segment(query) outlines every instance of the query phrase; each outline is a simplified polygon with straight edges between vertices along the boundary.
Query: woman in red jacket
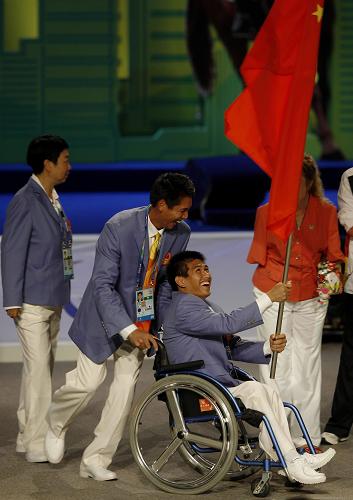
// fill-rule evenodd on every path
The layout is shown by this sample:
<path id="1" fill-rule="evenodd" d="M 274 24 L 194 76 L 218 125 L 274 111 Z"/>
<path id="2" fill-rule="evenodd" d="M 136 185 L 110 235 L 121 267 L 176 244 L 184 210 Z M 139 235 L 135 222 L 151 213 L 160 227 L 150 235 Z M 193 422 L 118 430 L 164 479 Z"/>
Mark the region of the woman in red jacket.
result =
<path id="1" fill-rule="evenodd" d="M 317 290 L 317 266 L 320 261 L 325 260 L 332 262 L 343 261 L 344 257 L 340 249 L 340 244 L 336 209 L 324 196 L 322 184 L 318 168 L 312 156 L 305 154 L 296 215 L 296 225 L 294 231 L 288 278 L 292 283 L 289 299 L 285 304 L 281 331 L 287 335 L 287 347 L 278 357 L 275 382 L 268 377 L 270 368 L 266 365 L 260 367 L 260 379 L 270 384 L 277 384 L 282 400 L 291 402 L 298 407 L 303 417 L 314 444 L 318 446 L 321 440 L 320 423 L 321 379 L 321 341 L 323 326 L 327 310 L 328 301 L 319 301 Z M 248 262 L 258 264 L 253 277 L 254 293 L 257 297 L 271 289 L 283 277 L 286 244 L 266 229 L 268 209 L 268 203 L 257 209 L 253 241 L 248 256 Z M 267 339 L 276 329 L 278 306 L 274 304 L 263 316 L 264 324 L 257 328 L 259 339 Z M 300 446 L 306 444 L 291 414 L 290 427 L 295 444 Z"/>

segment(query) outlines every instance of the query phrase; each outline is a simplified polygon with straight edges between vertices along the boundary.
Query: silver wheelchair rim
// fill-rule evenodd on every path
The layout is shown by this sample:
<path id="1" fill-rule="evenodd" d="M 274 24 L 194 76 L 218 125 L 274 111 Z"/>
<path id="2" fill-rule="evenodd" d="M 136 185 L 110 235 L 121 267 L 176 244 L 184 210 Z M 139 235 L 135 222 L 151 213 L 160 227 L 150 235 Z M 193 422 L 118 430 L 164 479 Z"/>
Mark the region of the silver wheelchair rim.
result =
<path id="1" fill-rule="evenodd" d="M 215 486 L 226 474 L 234 460 L 237 447 L 238 428 L 234 412 L 226 397 L 214 386 L 210 382 L 193 375 L 184 375 L 180 374 L 167 377 L 157 382 L 140 397 L 132 412 L 130 426 L 130 443 L 134 458 L 140 469 L 149 479 L 153 483 L 161 489 L 173 493 L 186 493 L 197 494 L 208 490 Z M 147 463 L 143 454 L 143 447 L 140 443 L 139 433 L 143 415 L 148 406 L 161 394 L 165 394 L 168 402 L 169 411 L 175 423 L 175 435 L 170 437 L 170 442 L 159 456 L 151 463 Z M 187 481 L 174 481 L 161 476 L 160 472 L 174 454 L 185 444 L 195 443 L 201 446 L 211 447 L 220 453 L 218 460 L 211 467 L 203 468 L 200 475 L 195 479 Z M 176 391 L 180 389 L 184 389 L 195 393 L 211 402 L 220 422 L 222 433 L 222 438 L 217 440 L 203 435 L 195 434 L 189 431 L 182 415 Z"/>

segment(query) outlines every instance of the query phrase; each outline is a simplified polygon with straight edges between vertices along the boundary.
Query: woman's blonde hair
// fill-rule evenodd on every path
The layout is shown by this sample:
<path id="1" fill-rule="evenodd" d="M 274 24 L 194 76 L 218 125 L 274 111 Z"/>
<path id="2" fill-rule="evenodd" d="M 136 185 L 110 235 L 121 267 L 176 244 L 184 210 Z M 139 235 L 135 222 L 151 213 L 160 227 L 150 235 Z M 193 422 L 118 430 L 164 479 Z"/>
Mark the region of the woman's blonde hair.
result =
<path id="1" fill-rule="evenodd" d="M 308 184 L 312 184 L 311 185 L 308 193 L 324 201 L 328 201 L 326 197 L 325 197 L 323 185 L 321 178 L 319 169 L 316 162 L 310 154 L 306 153 L 304 155 L 302 173 L 306 180 Z"/>

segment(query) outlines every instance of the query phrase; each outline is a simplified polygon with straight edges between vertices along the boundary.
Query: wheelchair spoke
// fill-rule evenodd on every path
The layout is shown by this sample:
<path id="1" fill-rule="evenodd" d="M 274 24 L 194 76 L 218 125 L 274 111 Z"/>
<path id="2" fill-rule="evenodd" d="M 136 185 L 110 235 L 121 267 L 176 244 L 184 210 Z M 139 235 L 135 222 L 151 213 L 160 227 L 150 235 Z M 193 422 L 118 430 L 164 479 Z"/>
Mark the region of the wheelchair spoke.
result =
<path id="1" fill-rule="evenodd" d="M 167 390 L 166 393 L 167 398 L 170 411 L 172 416 L 174 420 L 174 424 L 177 431 L 185 431 L 186 429 L 183 417 L 175 390 Z"/>
<path id="2" fill-rule="evenodd" d="M 188 432 L 185 438 L 188 442 L 191 442 L 196 444 L 205 446 L 216 449 L 217 450 L 222 450 L 223 446 L 223 445 L 222 441 L 217 440 L 213 439 L 207 437 L 196 433 L 192 433 Z"/>
<path id="3" fill-rule="evenodd" d="M 151 469 L 155 472 L 156 472 L 160 471 L 163 466 L 167 463 L 169 459 L 176 451 L 180 446 L 182 444 L 182 440 L 178 437 L 176 436 L 167 447 L 164 451 L 159 457 L 152 465 Z"/>

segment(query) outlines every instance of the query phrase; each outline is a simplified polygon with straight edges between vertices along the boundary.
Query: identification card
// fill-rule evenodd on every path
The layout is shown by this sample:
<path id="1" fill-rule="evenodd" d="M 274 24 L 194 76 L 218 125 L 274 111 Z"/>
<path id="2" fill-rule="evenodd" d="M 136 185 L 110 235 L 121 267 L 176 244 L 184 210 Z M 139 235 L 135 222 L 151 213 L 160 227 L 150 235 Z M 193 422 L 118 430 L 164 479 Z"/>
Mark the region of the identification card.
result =
<path id="1" fill-rule="evenodd" d="M 73 270 L 72 246 L 72 240 L 62 241 L 63 266 L 64 272 L 64 280 L 73 279 L 74 275 Z"/>
<path id="2" fill-rule="evenodd" d="M 154 319 L 154 303 L 153 292 L 154 294 L 153 288 L 147 288 L 143 289 L 138 289 L 136 292 L 136 312 L 138 321 L 143 321 L 150 320 Z"/>

